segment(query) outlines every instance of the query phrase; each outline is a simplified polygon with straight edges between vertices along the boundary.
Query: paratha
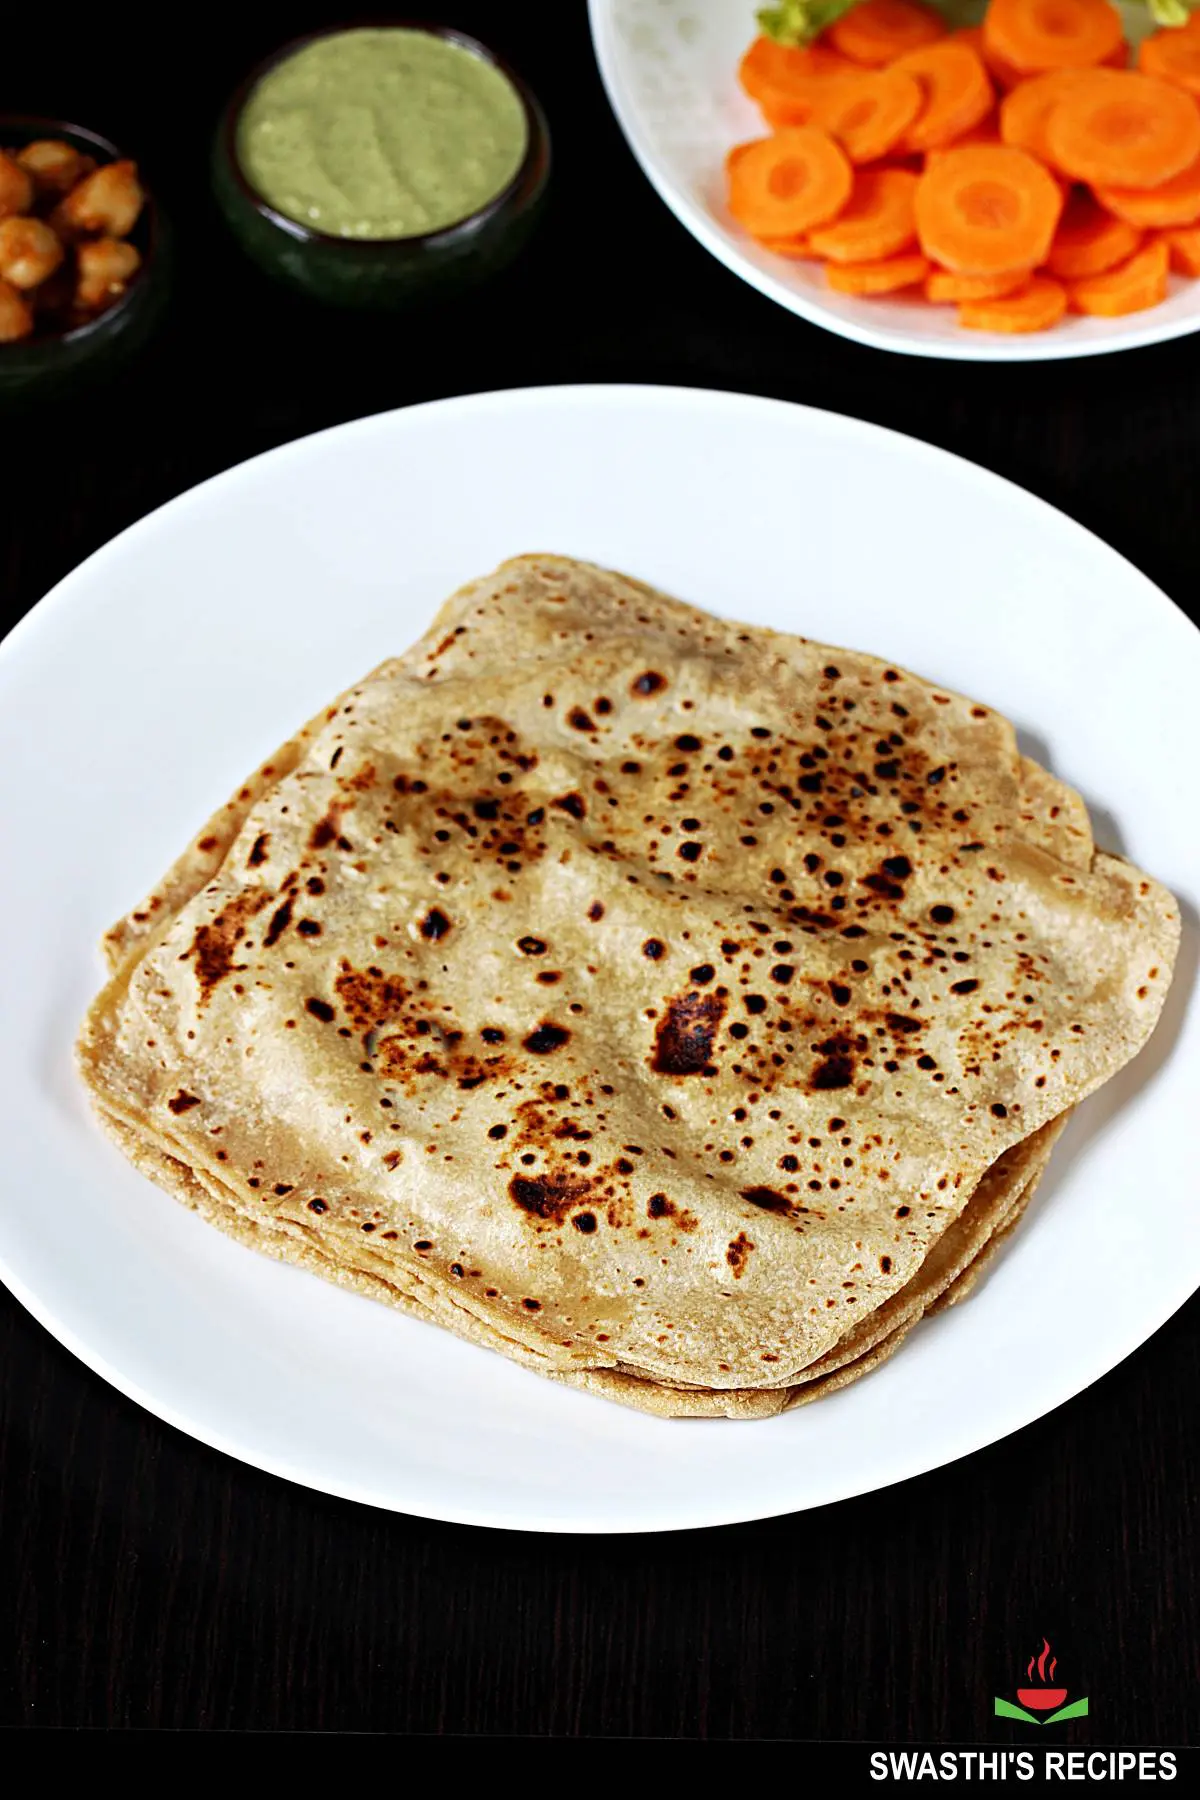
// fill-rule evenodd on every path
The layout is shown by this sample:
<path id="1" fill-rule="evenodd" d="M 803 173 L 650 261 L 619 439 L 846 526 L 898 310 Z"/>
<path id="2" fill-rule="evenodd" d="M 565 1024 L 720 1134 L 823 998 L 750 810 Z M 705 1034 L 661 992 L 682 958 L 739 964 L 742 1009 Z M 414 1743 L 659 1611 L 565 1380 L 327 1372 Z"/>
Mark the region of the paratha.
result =
<path id="1" fill-rule="evenodd" d="M 158 888 L 108 934 L 111 979 L 88 1015 L 79 1060 L 100 1117 L 139 1168 L 244 1242 L 395 1304 L 554 1376 L 660 1412 L 771 1413 L 867 1372 L 960 1280 L 1029 1194 L 1065 1114 L 1137 1053 L 1161 1012 L 1178 941 L 1177 907 L 1160 883 L 1093 846 L 1083 801 L 1021 753 L 1001 715 L 872 656 L 718 619 L 622 576 L 558 556 L 520 557 L 455 595 L 412 651 L 384 664 L 303 729 L 203 828 Z"/>

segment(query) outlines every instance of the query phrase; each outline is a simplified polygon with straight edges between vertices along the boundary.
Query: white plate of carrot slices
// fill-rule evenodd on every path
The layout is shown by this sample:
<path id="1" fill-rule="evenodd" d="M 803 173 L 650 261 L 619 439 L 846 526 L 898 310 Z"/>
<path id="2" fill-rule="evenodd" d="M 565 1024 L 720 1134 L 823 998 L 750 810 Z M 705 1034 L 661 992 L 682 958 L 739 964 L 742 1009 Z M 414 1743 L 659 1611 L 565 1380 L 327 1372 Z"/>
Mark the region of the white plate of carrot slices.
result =
<path id="1" fill-rule="evenodd" d="M 877 348 L 969 360 L 1039 360 L 1135 348 L 1183 335 L 1200 326 L 1200 14 L 1155 1 L 1185 22 L 1158 26 L 1145 3 L 1118 6 L 1104 0 L 800 0 L 755 10 L 754 0 L 589 0 L 598 61 L 617 117 L 646 174 L 676 215 L 714 255 L 762 292 L 809 320 Z"/>

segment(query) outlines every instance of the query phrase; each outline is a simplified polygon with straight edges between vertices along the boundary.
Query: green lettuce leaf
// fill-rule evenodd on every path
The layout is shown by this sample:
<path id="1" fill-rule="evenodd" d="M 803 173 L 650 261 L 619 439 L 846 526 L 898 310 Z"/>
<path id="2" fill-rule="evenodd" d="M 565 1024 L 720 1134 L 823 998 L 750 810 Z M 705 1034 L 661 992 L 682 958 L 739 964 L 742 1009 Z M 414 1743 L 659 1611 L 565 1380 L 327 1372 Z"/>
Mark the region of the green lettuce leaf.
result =
<path id="1" fill-rule="evenodd" d="M 803 47 L 812 42 L 821 32 L 852 8 L 857 0 L 782 0 L 781 4 L 761 8 L 756 15 L 761 32 L 780 44 L 790 47 Z M 1164 0 L 1169 5 L 1173 0 Z"/>

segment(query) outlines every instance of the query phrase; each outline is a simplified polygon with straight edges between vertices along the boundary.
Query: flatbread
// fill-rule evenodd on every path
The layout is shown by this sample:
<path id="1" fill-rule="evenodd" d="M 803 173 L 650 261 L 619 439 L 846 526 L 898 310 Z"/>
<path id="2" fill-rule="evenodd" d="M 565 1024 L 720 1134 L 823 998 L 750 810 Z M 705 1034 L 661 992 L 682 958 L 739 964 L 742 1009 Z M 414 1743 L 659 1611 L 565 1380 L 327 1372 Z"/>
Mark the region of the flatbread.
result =
<path id="1" fill-rule="evenodd" d="M 410 1309 L 546 1372 L 612 1393 L 717 1394 L 724 1410 L 749 1417 L 864 1367 L 966 1271 L 1069 1110 L 1137 1053 L 1161 1011 L 1178 941 L 1178 912 L 1167 890 L 1120 859 L 1095 853 L 1080 797 L 1021 754 L 1000 715 L 872 657 L 715 619 L 621 576 L 560 557 L 522 557 L 455 595 L 414 650 L 380 667 L 280 750 L 205 827 L 156 890 L 108 935 L 111 979 L 88 1016 L 79 1061 L 101 1118 L 140 1168 L 244 1242 Z"/>

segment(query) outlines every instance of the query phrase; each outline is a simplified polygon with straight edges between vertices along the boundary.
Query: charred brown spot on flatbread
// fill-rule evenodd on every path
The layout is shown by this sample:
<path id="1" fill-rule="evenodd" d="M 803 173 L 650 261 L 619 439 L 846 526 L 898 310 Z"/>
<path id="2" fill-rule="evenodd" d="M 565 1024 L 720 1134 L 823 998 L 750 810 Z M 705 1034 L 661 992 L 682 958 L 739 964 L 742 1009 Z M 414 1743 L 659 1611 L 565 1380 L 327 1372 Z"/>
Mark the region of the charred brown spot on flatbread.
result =
<path id="1" fill-rule="evenodd" d="M 269 895 L 251 892 L 236 896 L 225 905 L 213 920 L 198 925 L 190 946 L 179 959 L 192 961 L 202 1005 L 210 998 L 214 989 L 238 966 L 236 959 L 250 920 L 269 903 Z"/>
<path id="2" fill-rule="evenodd" d="M 594 1183 L 578 1177 L 557 1173 L 532 1177 L 514 1175 L 509 1184 L 509 1192 L 516 1205 L 523 1211 L 542 1221 L 562 1223 L 570 1211 L 589 1197 L 594 1189 Z M 585 1231 L 594 1229 L 594 1215 L 588 1214 L 593 1220 L 593 1225 L 581 1228 Z"/>
<path id="3" fill-rule="evenodd" d="M 688 992 L 668 1000 L 664 1016 L 656 1028 L 651 1066 L 657 1073 L 678 1078 L 717 1073 L 712 1059 L 717 1032 L 726 1009 L 726 998 L 719 993 L 707 994 Z"/>
<path id="4" fill-rule="evenodd" d="M 753 1242 L 744 1231 L 738 1233 L 737 1237 L 728 1243 L 725 1254 L 725 1259 L 732 1271 L 735 1280 L 740 1280 L 745 1272 L 749 1257 L 755 1247 Z"/>

